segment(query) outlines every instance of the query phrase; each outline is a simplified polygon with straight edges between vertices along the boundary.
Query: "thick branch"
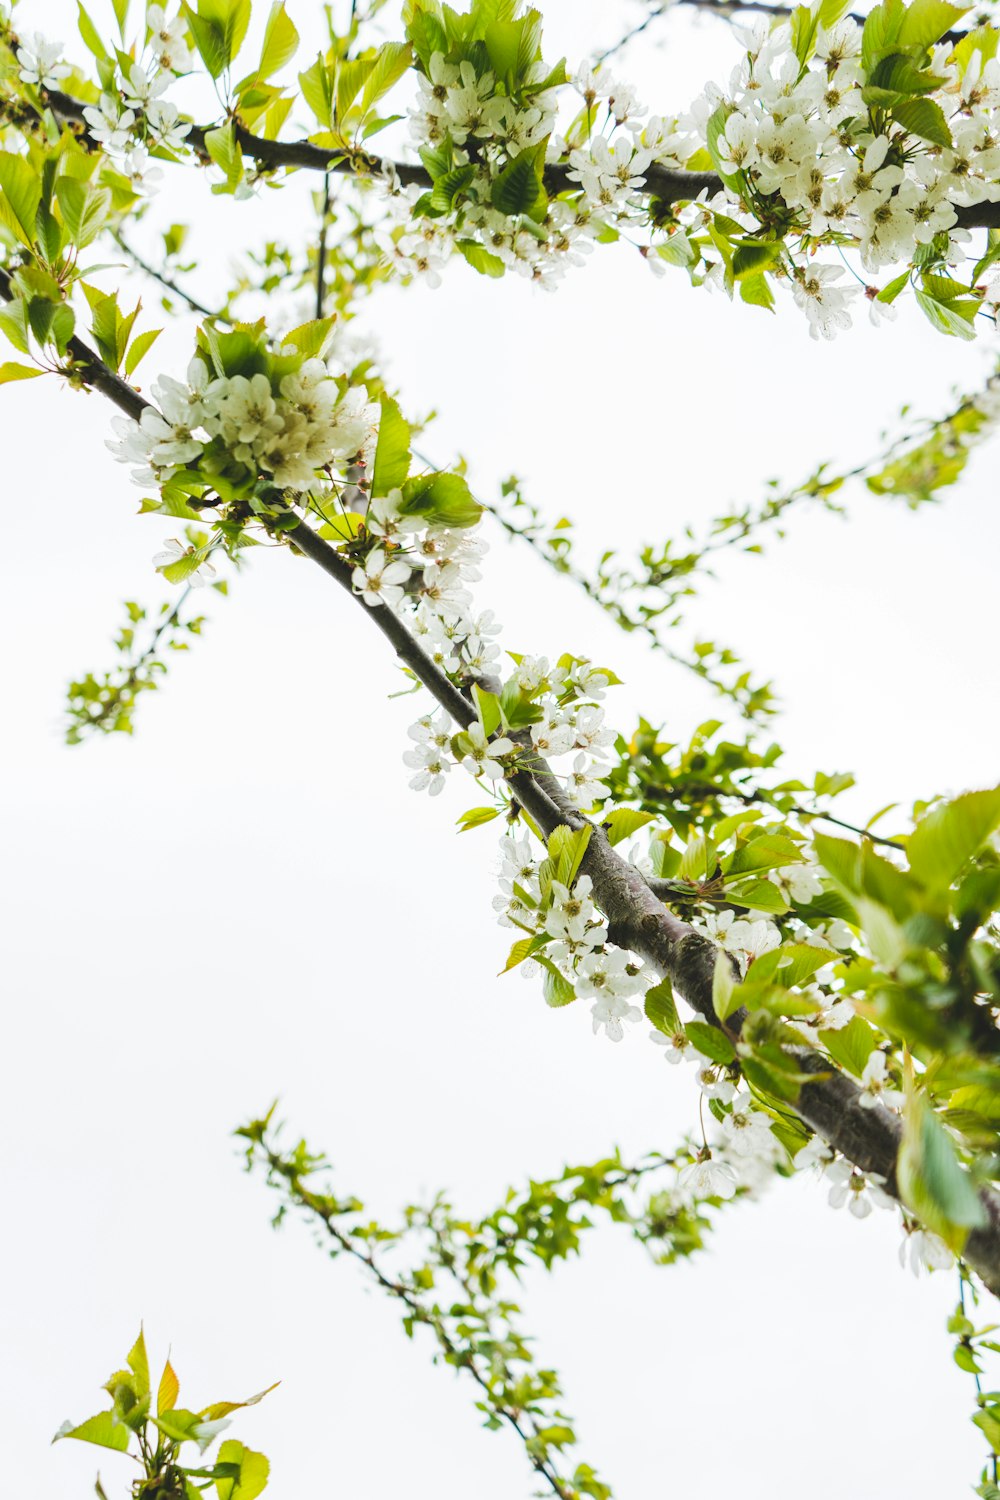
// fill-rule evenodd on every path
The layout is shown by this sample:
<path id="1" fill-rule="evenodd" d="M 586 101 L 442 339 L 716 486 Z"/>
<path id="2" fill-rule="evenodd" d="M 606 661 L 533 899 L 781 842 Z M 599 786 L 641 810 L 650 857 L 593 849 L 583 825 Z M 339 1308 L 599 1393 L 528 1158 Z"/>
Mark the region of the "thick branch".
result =
<path id="1" fill-rule="evenodd" d="M 354 159 L 334 154 L 307 141 L 281 142 L 255 135 L 239 122 L 234 121 L 236 140 L 244 154 L 254 160 L 265 171 L 291 168 L 365 176 L 377 169 L 378 160 L 370 160 L 369 170 L 362 173 Z M 723 189 L 722 181 L 715 173 L 675 170 L 654 164 L 646 168 L 643 195 L 666 204 L 694 200 L 702 191 L 711 196 Z M 956 209 L 959 227 L 1000 227 L 1000 203 L 984 203 Z M 83 103 L 57 90 L 48 90 L 46 97 L 55 114 L 62 120 L 82 125 L 87 134 Z M 555 194 L 580 186 L 568 176 L 571 169 L 565 164 L 546 165 L 544 176 L 547 190 Z M 402 184 L 431 188 L 432 177 L 422 165 L 396 161 L 394 168 Z M 186 140 L 207 159 L 205 136 L 212 127 L 192 126 Z"/>

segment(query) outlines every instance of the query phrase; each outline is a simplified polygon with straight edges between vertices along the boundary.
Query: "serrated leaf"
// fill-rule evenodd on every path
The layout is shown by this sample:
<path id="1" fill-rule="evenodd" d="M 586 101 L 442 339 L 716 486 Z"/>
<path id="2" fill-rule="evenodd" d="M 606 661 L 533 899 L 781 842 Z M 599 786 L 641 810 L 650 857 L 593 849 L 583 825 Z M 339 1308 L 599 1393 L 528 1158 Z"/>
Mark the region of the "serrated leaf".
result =
<path id="1" fill-rule="evenodd" d="M 500 810 L 495 807 L 478 807 L 469 810 L 461 815 L 456 821 L 460 828 L 464 832 L 483 825 L 493 820 L 500 815 Z"/>
<path id="2" fill-rule="evenodd" d="M 458 240 L 455 245 L 473 269 L 482 274 L 495 278 L 501 278 L 505 273 L 505 266 L 502 259 L 488 251 L 478 241 L 466 240 Z"/>
<path id="3" fill-rule="evenodd" d="M 965 864 L 983 845 L 1000 824 L 1000 787 L 994 789 L 967 793 L 931 811 L 920 821 L 906 843 L 911 872 L 929 889 L 946 889 L 955 879 Z"/>
<path id="4" fill-rule="evenodd" d="M 667 1036 L 673 1036 L 683 1030 L 679 1018 L 670 981 L 665 978 L 645 992 L 644 1004 L 645 1014 L 655 1029 Z"/>
<path id="5" fill-rule="evenodd" d="M 898 35 L 898 45 L 903 48 L 925 51 L 942 38 L 968 10 L 967 6 L 959 7 L 949 4 L 944 0 L 911 0 L 904 10 Z"/>
<path id="6" fill-rule="evenodd" d="M 494 182 L 492 193 L 492 202 L 499 211 L 509 216 L 530 214 L 537 204 L 544 191 L 540 175 L 536 169 L 531 151 L 524 151 L 508 163 Z"/>
<path id="7" fill-rule="evenodd" d="M 561 1008 L 576 999 L 576 993 L 573 986 L 545 954 L 540 953 L 533 955 L 536 960 L 544 969 L 543 996 L 547 1005 L 553 1008 Z"/>
<path id="8" fill-rule="evenodd" d="M 128 1427 L 116 1420 L 113 1411 L 109 1410 L 100 1413 L 75 1427 L 65 1427 L 58 1432 L 53 1440 L 72 1439 L 83 1441 L 121 1452 L 127 1451 L 130 1436 Z"/>
<path id="9" fill-rule="evenodd" d="M 653 814 L 630 808 L 616 808 L 603 820 L 609 844 L 615 845 L 625 840 L 653 820 Z"/>
<path id="10" fill-rule="evenodd" d="M 26 158 L 6 151 L 0 151 L 0 205 L 6 208 L 4 218 L 17 237 L 29 248 L 34 244 L 36 229 L 36 217 L 41 199 L 41 179 Z"/>
<path id="11" fill-rule="evenodd" d="M 175 1408 L 179 1394 L 179 1380 L 169 1360 L 166 1360 L 159 1384 L 157 1396 L 157 1415 L 162 1416 Z"/>
<path id="12" fill-rule="evenodd" d="M 221 1478 L 216 1480 L 218 1500 L 255 1500 L 266 1487 L 269 1475 L 269 1462 L 264 1455 L 248 1448 L 238 1441 L 228 1440 L 219 1447 L 218 1462 L 238 1465 L 238 1478 Z"/>
<path id="13" fill-rule="evenodd" d="M 934 99 L 917 98 L 893 106 L 893 117 L 910 134 L 937 145 L 947 148 L 953 145 L 951 133 L 941 107 Z"/>
<path id="14" fill-rule="evenodd" d="M 162 331 L 158 328 L 144 332 L 136 336 L 129 348 L 125 360 L 125 372 L 127 376 L 131 376 L 145 355 L 156 341 Z"/>
<path id="15" fill-rule="evenodd" d="M 265 28 L 261 58 L 257 77 L 267 79 L 287 64 L 295 54 L 299 43 L 299 33 L 286 11 L 284 0 L 274 0 Z"/>
<path id="16" fill-rule="evenodd" d="M 428 523 L 458 528 L 474 526 L 482 515 L 483 508 L 473 497 L 463 476 L 448 472 L 437 472 L 407 480 L 403 486 L 403 513 L 424 517 Z"/>
<path id="17" fill-rule="evenodd" d="M 5 362 L 0 365 L 0 384 L 34 378 L 46 373 L 37 367 L 23 365 L 16 362 Z"/>
<path id="18" fill-rule="evenodd" d="M 731 1064 L 735 1059 L 735 1052 L 727 1037 L 719 1030 L 703 1022 L 695 1021 L 687 1021 L 684 1029 L 690 1041 L 700 1053 L 714 1062 L 722 1064 Z"/>
<path id="19" fill-rule="evenodd" d="M 983 1224 L 986 1219 L 985 1211 L 968 1175 L 961 1166 L 949 1135 L 922 1094 L 911 1090 L 905 1103 L 903 1139 L 897 1162 L 897 1175 L 902 1198 L 924 1224 L 943 1237 L 952 1248 L 961 1248 L 969 1230 Z"/>
<path id="20" fill-rule="evenodd" d="M 384 497 L 393 489 L 404 486 L 409 469 L 411 428 L 402 416 L 398 403 L 390 396 L 383 394 L 381 398 L 381 413 L 376 451 L 372 472 L 371 495 L 376 498 Z"/>
<path id="21" fill-rule="evenodd" d="M 390 41 L 383 44 L 379 49 L 374 66 L 365 82 L 360 101 L 360 110 L 363 118 L 369 111 L 394 85 L 405 73 L 412 61 L 412 48 L 410 44 Z"/>
<path id="22" fill-rule="evenodd" d="M 728 955 L 720 950 L 716 955 L 715 965 L 713 973 L 713 1007 L 719 1020 L 724 1021 L 739 1008 L 740 1004 L 736 981 Z"/>

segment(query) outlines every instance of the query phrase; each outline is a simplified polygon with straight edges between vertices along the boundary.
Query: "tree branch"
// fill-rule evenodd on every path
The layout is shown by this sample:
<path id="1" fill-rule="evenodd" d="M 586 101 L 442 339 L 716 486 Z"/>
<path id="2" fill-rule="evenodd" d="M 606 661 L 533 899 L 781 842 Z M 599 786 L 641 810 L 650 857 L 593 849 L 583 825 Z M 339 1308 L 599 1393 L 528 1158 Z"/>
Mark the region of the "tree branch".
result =
<path id="1" fill-rule="evenodd" d="M 663 906 L 638 870 L 616 853 L 600 826 L 593 830 L 580 869 L 592 879 L 594 899 L 608 918 L 610 942 L 636 954 L 669 980 L 698 1014 L 738 1043 L 742 1020 L 738 1013 L 723 1026 L 714 1011 L 713 984 L 717 955 L 724 950 Z M 815 1080 L 803 1085 L 793 1108 L 803 1121 L 862 1171 L 884 1177 L 886 1192 L 899 1200 L 896 1165 L 902 1134 L 900 1119 L 879 1104 L 867 1109 L 860 1104 L 862 1090 L 828 1058 L 805 1047 L 794 1051 L 799 1069 Z M 384 606 L 369 608 L 353 589 L 350 565 L 303 521 L 294 529 L 280 534 L 334 579 L 393 645 L 396 653 L 454 720 L 466 727 L 477 717 L 470 702 L 430 660 L 403 623 Z M 543 761 L 535 770 L 519 769 L 506 778 L 519 801 L 547 837 L 560 825 L 578 828 L 587 822 L 571 804 Z M 1000 1196 L 990 1187 L 978 1191 L 987 1222 L 969 1235 L 963 1256 L 989 1289 L 1000 1297 Z M 154 407 L 105 365 L 89 347 L 74 339 L 71 343 L 77 376 L 135 418 Z M 0 268 L 0 295 L 10 297 L 10 276 Z"/>
<path id="2" fill-rule="evenodd" d="M 236 141 L 243 153 L 268 172 L 284 168 L 343 173 L 361 177 L 371 176 L 379 168 L 379 158 L 366 158 L 370 169 L 361 172 L 355 159 L 332 153 L 307 141 L 283 142 L 255 135 L 235 119 L 234 128 Z M 667 168 L 653 163 L 646 170 L 642 195 L 668 205 L 697 198 L 702 191 L 711 196 L 723 190 L 721 179 L 713 172 L 692 172 Z M 1000 201 L 956 208 L 957 222 L 960 227 L 1000 227 Z M 83 112 L 84 104 L 59 90 L 46 90 L 45 96 L 57 118 L 83 126 L 83 134 L 90 138 Z M 544 180 L 547 190 L 554 195 L 579 186 L 569 175 L 571 169 L 568 164 L 550 164 L 545 167 Z M 404 162 L 393 162 L 393 167 L 401 183 L 428 189 L 434 185 L 430 174 L 423 166 Z M 208 161 L 205 138 L 211 127 L 193 125 L 186 140 Z"/>

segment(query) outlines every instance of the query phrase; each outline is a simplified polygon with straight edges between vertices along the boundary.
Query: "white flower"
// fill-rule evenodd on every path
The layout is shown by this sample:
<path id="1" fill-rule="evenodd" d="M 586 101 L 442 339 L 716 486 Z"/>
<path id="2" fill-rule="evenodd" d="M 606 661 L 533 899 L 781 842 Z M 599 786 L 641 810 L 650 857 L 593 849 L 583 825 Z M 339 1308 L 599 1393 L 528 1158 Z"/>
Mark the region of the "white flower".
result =
<path id="1" fill-rule="evenodd" d="M 602 993 L 591 1008 L 593 1031 L 595 1035 L 603 1028 L 608 1039 L 614 1042 L 622 1040 L 624 1034 L 622 1024 L 623 1020 L 634 1024 L 642 1019 L 642 1013 L 638 1007 L 629 1004 L 627 1000 L 620 996 L 612 993 Z"/>
<path id="2" fill-rule="evenodd" d="M 123 93 L 126 103 L 129 107 L 138 111 L 144 111 L 150 102 L 157 99 L 170 85 L 171 79 L 167 73 L 144 69 L 139 63 L 132 63 L 123 81 Z"/>
<path id="3" fill-rule="evenodd" d="M 120 110 L 118 99 L 106 93 L 101 94 L 98 106 L 84 106 L 83 113 L 91 135 L 110 150 L 121 151 L 127 147 L 136 118 L 135 113 L 129 109 Z"/>
<path id="4" fill-rule="evenodd" d="M 568 793 L 577 807 L 588 808 L 594 801 L 607 795 L 607 787 L 594 777 L 594 770 L 605 769 L 592 759 L 582 750 L 574 759 L 572 770 L 566 778 Z"/>
<path id="5" fill-rule="evenodd" d="M 649 1033 L 649 1039 L 655 1044 L 666 1049 L 665 1054 L 665 1060 L 671 1064 L 677 1064 L 687 1059 L 692 1053 L 692 1045 L 684 1032 L 679 1031 L 670 1035 L 666 1035 L 658 1030 L 654 1030 Z"/>
<path id="6" fill-rule="evenodd" d="M 590 953 L 579 961 L 577 971 L 579 978 L 578 993 L 583 996 L 594 996 L 602 998 L 608 995 L 627 997 L 640 991 L 644 985 L 638 965 L 631 961 L 626 953 L 618 948 L 609 951 Z"/>
<path id="7" fill-rule="evenodd" d="M 488 740 L 482 725 L 474 722 L 465 732 L 472 745 L 466 753 L 465 765 L 473 776 L 485 775 L 492 780 L 503 779 L 504 769 L 500 762 L 500 757 L 510 754 L 515 748 L 513 742 L 508 738 L 504 737 Z"/>
<path id="8" fill-rule="evenodd" d="M 880 1102 L 891 1107 L 903 1098 L 900 1092 L 892 1087 L 887 1072 L 887 1058 L 883 1052 L 876 1050 L 871 1053 L 862 1073 L 862 1090 L 857 1102 L 863 1107 L 869 1109 L 873 1108 Z"/>
<path id="9" fill-rule="evenodd" d="M 41 33 L 35 32 L 30 42 L 23 42 L 17 51 L 17 59 L 20 65 L 20 79 L 26 83 L 51 89 L 57 87 L 59 81 L 67 76 L 70 70 L 67 64 L 58 61 L 65 54 L 62 42 L 48 42 Z"/>
<path id="10" fill-rule="evenodd" d="M 923 1269 L 929 1272 L 941 1269 L 950 1269 L 955 1263 L 955 1256 L 942 1239 L 932 1232 L 904 1222 L 904 1236 L 899 1252 L 900 1265 L 905 1268 L 908 1259 L 913 1274 L 918 1277 Z"/>
<path id="11" fill-rule="evenodd" d="M 835 1159 L 835 1152 L 820 1136 L 814 1135 L 794 1156 L 793 1163 L 796 1170 L 818 1169 L 817 1175 L 822 1176 L 825 1170 Z"/>
<path id="12" fill-rule="evenodd" d="M 193 60 L 185 41 L 185 27 L 179 14 L 172 22 L 167 23 L 164 6 L 150 3 L 147 10 L 147 25 L 151 31 L 150 44 L 154 51 L 159 67 L 177 73 L 182 73 L 190 70 Z"/>
<path id="13" fill-rule="evenodd" d="M 367 604 L 372 607 L 383 604 L 393 607 L 403 598 L 404 586 L 410 575 L 409 565 L 401 560 L 387 561 L 385 553 L 380 547 L 368 554 L 363 567 L 355 567 L 352 577 L 352 584 Z"/>
<path id="14" fill-rule="evenodd" d="M 892 1200 L 881 1189 L 885 1179 L 876 1174 L 866 1175 L 843 1159 L 838 1159 L 827 1167 L 827 1176 L 834 1182 L 827 1197 L 831 1207 L 840 1208 L 846 1204 L 854 1217 L 861 1219 L 865 1218 L 871 1213 L 873 1205 L 884 1208 L 892 1208 Z"/>
<path id="15" fill-rule="evenodd" d="M 833 285 L 844 273 L 844 267 L 814 264 L 801 271 L 792 288 L 794 300 L 806 313 L 809 322 L 811 338 L 833 339 L 837 330 L 851 327 L 851 318 L 847 308 L 850 298 L 857 294 L 857 288 L 840 288 Z"/>
<path id="16" fill-rule="evenodd" d="M 592 885 L 590 877 L 580 876 L 571 892 L 560 881 L 553 881 L 551 891 L 551 906 L 546 916 L 545 929 L 554 937 L 571 939 L 577 942 L 583 942 L 589 924 L 596 920 L 596 910 L 590 896 Z"/>
<path id="17" fill-rule="evenodd" d="M 165 542 L 163 549 L 153 557 L 152 561 L 158 571 L 196 555 L 199 549 L 192 545 L 187 546 L 175 537 Z M 186 575 L 182 581 L 186 585 L 193 587 L 203 586 L 211 582 L 216 575 L 216 569 L 206 558 L 191 572 Z"/>
<path id="18" fill-rule="evenodd" d="M 822 893 L 823 888 L 814 867 L 808 864 L 797 864 L 779 869 L 776 874 L 785 886 L 792 900 L 798 904 L 807 905 L 818 895 Z"/>
<path id="19" fill-rule="evenodd" d="M 736 1172 L 727 1163 L 708 1156 L 703 1160 L 696 1161 L 682 1171 L 678 1178 L 678 1187 L 687 1190 L 694 1199 L 710 1198 L 732 1199 L 737 1190 Z"/>
<path id="20" fill-rule="evenodd" d="M 700 1088 L 708 1099 L 714 1099 L 724 1104 L 731 1102 L 736 1094 L 735 1084 L 725 1076 L 717 1065 L 703 1060 L 696 1069 L 696 1080 Z"/>
<path id="21" fill-rule="evenodd" d="M 729 1140 L 730 1147 L 736 1156 L 749 1157 L 773 1153 L 776 1143 L 771 1131 L 771 1118 L 755 1108 L 750 1094 L 737 1094 L 733 1100 L 731 1112 L 722 1121 L 723 1129 Z"/>
<path id="22" fill-rule="evenodd" d="M 149 129 L 156 138 L 158 144 L 171 151 L 180 151 L 192 127 L 190 122 L 180 120 L 178 107 L 168 101 L 152 98 L 147 104 L 145 113 Z"/>
<path id="23" fill-rule="evenodd" d="M 408 783 L 411 788 L 418 791 L 427 789 L 432 797 L 438 795 L 444 786 L 445 776 L 450 771 L 450 762 L 435 745 L 429 743 L 420 745 L 416 749 L 404 753 L 403 757 L 404 764 L 418 772 Z"/>

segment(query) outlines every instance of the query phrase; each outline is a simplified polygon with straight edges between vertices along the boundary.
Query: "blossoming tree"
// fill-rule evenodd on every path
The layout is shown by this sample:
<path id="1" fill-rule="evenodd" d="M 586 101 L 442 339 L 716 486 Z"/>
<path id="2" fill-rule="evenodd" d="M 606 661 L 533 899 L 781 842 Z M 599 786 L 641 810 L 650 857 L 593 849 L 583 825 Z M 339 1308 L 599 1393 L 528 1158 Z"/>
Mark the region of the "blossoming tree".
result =
<path id="1" fill-rule="evenodd" d="M 424 1327 L 446 1361 L 469 1376 L 489 1424 L 515 1434 L 542 1489 L 563 1497 L 610 1495 L 606 1482 L 568 1454 L 576 1440 L 552 1371 L 537 1366 L 509 1290 L 528 1257 L 550 1266 L 574 1252 L 600 1211 L 625 1224 L 662 1264 L 696 1252 L 720 1211 L 799 1169 L 825 1174 L 831 1206 L 897 1214 L 913 1270 L 957 1268 L 956 1361 L 974 1377 L 987 1458 L 976 1493 L 997 1500 L 1000 1398 L 979 1385 L 990 1328 L 977 1329 L 964 1296 L 1000 1292 L 1000 948 L 1000 787 L 920 803 L 892 836 L 845 822 L 833 808 L 848 777 L 786 777 L 753 737 L 773 703 L 731 651 L 706 642 L 679 649 L 671 629 L 720 548 L 759 543 L 793 505 L 833 500 L 845 476 L 819 470 L 798 486 L 631 560 L 607 553 L 596 575 L 578 563 L 570 524 L 550 528 L 513 482 L 491 510 L 496 521 L 574 581 L 618 623 L 706 679 L 747 732 L 725 739 L 714 721 L 674 744 L 654 724 L 614 725 L 614 669 L 573 655 L 521 654 L 477 591 L 484 511 L 462 473 L 426 461 L 407 403 L 345 333 L 358 303 L 388 280 L 437 282 L 457 257 L 488 278 L 514 273 L 549 289 L 616 240 L 630 244 L 657 276 L 674 271 L 765 310 L 790 294 L 813 338 L 847 337 L 858 307 L 891 321 L 898 298 L 914 298 L 935 337 L 973 338 L 1000 306 L 1000 32 L 945 0 L 885 0 L 860 18 L 838 0 L 793 7 L 684 2 L 757 18 L 728 37 L 718 80 L 694 100 L 642 102 L 606 59 L 571 72 L 545 54 L 541 13 L 510 0 L 354 5 L 344 30 L 289 83 L 299 33 L 283 0 L 269 6 L 258 53 L 245 46 L 252 0 L 198 0 L 171 16 L 159 5 L 113 0 L 114 25 L 104 30 L 81 3 L 78 42 L 68 48 L 36 29 L 45 9 L 24 0 L 14 16 L 0 6 L 0 329 L 12 347 L 0 379 L 90 388 L 118 409 L 108 446 L 143 491 L 142 510 L 184 534 L 163 540 L 152 562 L 174 593 L 158 609 L 130 603 L 116 668 L 71 684 L 67 739 L 132 730 L 138 698 L 163 680 L 167 648 L 199 632 L 191 601 L 200 587 L 223 588 L 256 542 L 287 549 L 336 583 L 358 626 L 378 632 L 422 704 L 401 754 L 413 789 L 433 799 L 465 770 L 473 799 L 461 827 L 502 829 L 496 917 L 511 933 L 510 959 L 550 1006 L 587 1008 L 594 1032 L 614 1043 L 643 1032 L 671 1066 L 694 1069 L 703 1107 L 690 1135 L 672 1151 L 569 1168 L 471 1223 L 441 1200 L 407 1209 L 402 1229 L 371 1224 L 358 1201 L 321 1180 L 324 1158 L 282 1139 L 270 1115 L 242 1126 L 249 1164 L 402 1308 L 407 1332 Z M 136 254 L 129 233 L 154 193 L 172 194 L 182 172 L 210 174 L 213 191 L 243 200 L 298 173 L 316 174 L 317 244 L 259 255 L 259 275 L 210 308 L 182 268 L 183 228 L 171 228 L 156 266 Z M 111 1408 L 60 1433 L 136 1455 L 144 1473 L 135 1494 L 190 1497 L 213 1482 L 223 1500 L 251 1500 L 267 1484 L 267 1461 L 231 1438 L 206 1455 L 239 1402 L 185 1411 L 169 1361 L 154 1400 L 143 1337 L 108 1386 Z M 1000 413 L 993 380 L 858 469 L 874 491 L 918 503 L 952 482 Z M 158 337 L 121 303 L 99 246 L 158 283 L 164 302 L 201 318 L 187 370 L 160 373 L 144 396 L 133 378 Z M 205 82 L 205 113 L 190 119 L 168 96 L 178 78 Z M 246 293 L 267 293 L 267 318 L 240 318 Z M 314 316 L 302 323 L 288 312 L 307 293 Z M 463 840 L 455 862 L 483 857 Z M 334 207 L 334 178 L 351 186 Z M 369 39 L 389 19 L 392 39 Z"/>

